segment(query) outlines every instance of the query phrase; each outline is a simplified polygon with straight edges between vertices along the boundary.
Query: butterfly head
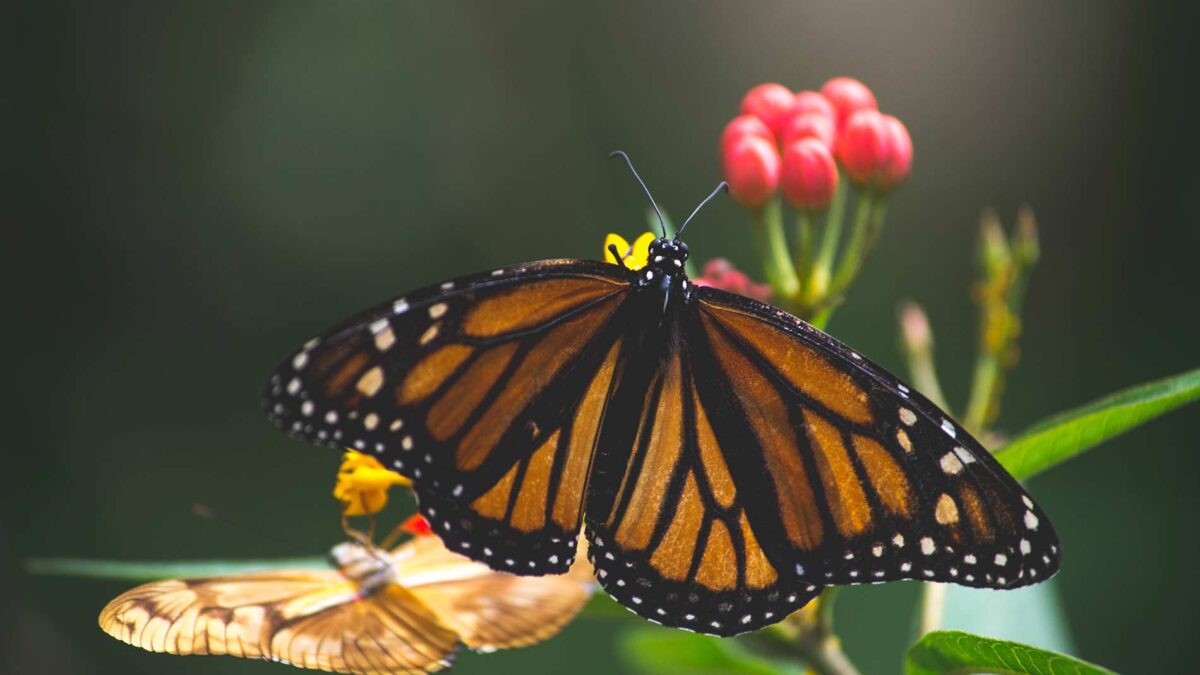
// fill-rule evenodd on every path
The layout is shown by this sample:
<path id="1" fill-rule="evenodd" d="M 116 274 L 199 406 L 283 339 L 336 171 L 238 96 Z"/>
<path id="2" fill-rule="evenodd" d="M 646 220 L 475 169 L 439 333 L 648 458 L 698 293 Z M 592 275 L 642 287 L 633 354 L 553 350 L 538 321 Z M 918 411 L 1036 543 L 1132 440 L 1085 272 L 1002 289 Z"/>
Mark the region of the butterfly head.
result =
<path id="1" fill-rule="evenodd" d="M 679 239 L 670 239 L 663 237 L 652 242 L 649 248 L 647 266 L 662 274 L 675 276 L 684 274 L 684 267 L 689 255 L 688 245 Z"/>

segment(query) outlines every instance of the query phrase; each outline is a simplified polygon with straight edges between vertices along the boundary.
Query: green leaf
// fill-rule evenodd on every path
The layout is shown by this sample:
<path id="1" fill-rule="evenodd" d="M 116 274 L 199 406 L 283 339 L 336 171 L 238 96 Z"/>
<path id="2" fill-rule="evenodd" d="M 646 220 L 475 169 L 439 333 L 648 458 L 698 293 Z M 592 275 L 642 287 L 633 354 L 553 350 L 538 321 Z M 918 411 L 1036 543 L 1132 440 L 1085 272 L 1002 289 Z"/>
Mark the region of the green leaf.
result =
<path id="1" fill-rule="evenodd" d="M 993 673 L 1001 675 L 1084 675 L 1113 673 L 1108 670 L 1070 656 L 1013 642 L 983 637 L 959 631 L 936 631 L 926 635 L 908 650 L 905 661 L 905 675 L 927 675 L 981 673 Z"/>
<path id="2" fill-rule="evenodd" d="M 1016 589 L 1001 591 L 952 585 L 947 586 L 941 628 L 990 636 L 1066 653 L 1073 653 L 1075 648 L 1069 632 L 1065 615 L 1057 590 L 1057 579 L 1049 579 L 1041 583 Z"/>
<path id="3" fill-rule="evenodd" d="M 24 560 L 24 568 L 32 574 L 70 576 L 89 578 L 134 581 L 144 581 L 169 578 L 185 578 L 219 576 L 278 569 L 322 569 L 330 567 L 328 561 L 320 556 L 302 558 L 229 560 L 157 561 L 124 561 L 69 558 L 32 558 Z"/>
<path id="4" fill-rule="evenodd" d="M 636 671 L 653 675 L 778 675 L 790 670 L 773 665 L 771 661 L 751 655 L 734 640 L 723 640 L 680 631 L 651 628 L 643 628 L 629 631 L 622 636 L 620 647 L 623 655 Z"/>
<path id="5" fill-rule="evenodd" d="M 1016 478 L 1025 479 L 1060 463 L 1134 427 L 1200 398 L 1200 368 L 1121 391 L 1082 407 L 1050 418 L 1030 428 L 1015 440 L 995 453 L 996 458 Z"/>

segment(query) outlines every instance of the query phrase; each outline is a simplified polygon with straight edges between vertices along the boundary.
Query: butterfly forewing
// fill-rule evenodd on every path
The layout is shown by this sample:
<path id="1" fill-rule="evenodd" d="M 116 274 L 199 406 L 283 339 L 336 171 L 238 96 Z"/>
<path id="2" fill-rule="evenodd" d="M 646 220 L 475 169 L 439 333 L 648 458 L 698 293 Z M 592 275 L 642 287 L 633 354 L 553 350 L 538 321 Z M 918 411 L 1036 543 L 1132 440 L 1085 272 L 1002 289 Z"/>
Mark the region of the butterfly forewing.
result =
<path id="1" fill-rule="evenodd" d="M 883 370 L 824 334 L 770 306 L 713 289 L 702 289 L 697 310 L 716 379 L 733 394 L 732 405 L 751 432 L 750 454 L 761 453 L 763 493 L 773 493 L 776 503 L 761 507 L 781 515 L 782 537 L 797 575 L 818 584 L 868 583 L 904 579 L 952 582 L 979 587 L 1016 587 L 1040 581 L 1057 571 L 1058 540 L 1041 510 L 979 443 L 931 403 Z M 736 422 L 727 425 L 726 433 L 736 434 Z M 772 517 L 755 518 L 751 520 L 769 523 Z"/>
<path id="2" fill-rule="evenodd" d="M 572 564 L 597 421 L 597 402 L 603 402 L 615 367 L 610 356 L 628 318 L 625 307 L 631 274 L 616 266 L 584 262 L 548 261 L 456 280 L 413 293 L 367 312 L 307 344 L 279 368 L 269 383 L 265 405 L 276 423 L 293 435 L 311 442 L 350 447 L 379 456 L 383 464 L 413 479 L 422 512 L 451 548 L 502 569 L 525 574 L 562 573 Z"/>
<path id="3" fill-rule="evenodd" d="M 360 602 L 357 586 L 330 569 L 288 572 L 272 572 L 223 578 L 161 581 L 143 585 L 116 598 L 103 609 L 99 621 L 102 628 L 116 639 L 150 651 L 182 655 L 209 654 L 283 661 L 300 667 L 348 673 L 428 672 L 447 666 L 456 646 L 456 637 L 432 612 L 402 588 L 392 585 Z"/>

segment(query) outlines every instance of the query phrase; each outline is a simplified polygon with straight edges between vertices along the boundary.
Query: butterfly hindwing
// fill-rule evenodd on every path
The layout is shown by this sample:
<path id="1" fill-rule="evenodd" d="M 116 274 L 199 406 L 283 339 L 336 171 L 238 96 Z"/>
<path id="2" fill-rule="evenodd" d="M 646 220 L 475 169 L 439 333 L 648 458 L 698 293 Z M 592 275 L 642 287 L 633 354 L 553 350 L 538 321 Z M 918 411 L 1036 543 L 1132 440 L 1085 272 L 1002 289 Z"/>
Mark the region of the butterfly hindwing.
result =
<path id="1" fill-rule="evenodd" d="M 845 346 L 785 313 L 761 303 L 713 289 L 701 289 L 697 306 L 704 337 L 716 366 L 713 379 L 725 384 L 761 455 L 764 489 L 777 497 L 774 507 L 782 517 L 782 535 L 798 576 L 817 584 L 850 584 L 915 579 L 997 588 L 1024 586 L 1048 577 L 1058 569 L 1058 540 L 1041 510 L 979 443 L 929 401 Z"/>
<path id="2" fill-rule="evenodd" d="M 821 590 L 818 585 L 797 577 L 768 556 L 762 530 L 755 529 L 748 517 L 748 508 L 758 492 L 754 475 L 735 477 L 742 466 L 736 443 L 719 444 L 699 391 L 708 385 L 700 380 L 695 351 L 687 348 L 684 336 L 687 326 L 675 322 L 666 331 L 636 331 L 629 336 L 629 365 L 605 415 L 587 511 L 590 552 L 597 577 L 605 590 L 629 609 L 657 623 L 717 635 L 732 635 L 769 625 L 806 604 Z"/>
<path id="3" fill-rule="evenodd" d="M 278 425 L 303 440 L 374 453 L 384 465 L 412 478 L 422 513 L 452 549 L 507 571 L 526 574 L 563 573 L 572 564 L 596 425 L 595 402 L 606 397 L 614 365 L 608 357 L 619 337 L 622 309 L 630 287 L 629 273 L 616 266 L 584 261 L 548 261 L 456 280 L 411 294 L 364 313 L 306 345 L 279 368 L 268 384 L 265 406 Z"/>
<path id="4" fill-rule="evenodd" d="M 462 643 L 473 649 L 484 651 L 525 646 L 544 640 L 559 632 L 580 610 L 591 596 L 594 583 L 590 567 L 584 559 L 577 560 L 567 574 L 537 577 L 519 576 L 498 572 L 446 549 L 436 537 L 417 537 L 393 553 L 397 574 L 397 582 L 435 612 L 443 624 L 454 630 Z"/>

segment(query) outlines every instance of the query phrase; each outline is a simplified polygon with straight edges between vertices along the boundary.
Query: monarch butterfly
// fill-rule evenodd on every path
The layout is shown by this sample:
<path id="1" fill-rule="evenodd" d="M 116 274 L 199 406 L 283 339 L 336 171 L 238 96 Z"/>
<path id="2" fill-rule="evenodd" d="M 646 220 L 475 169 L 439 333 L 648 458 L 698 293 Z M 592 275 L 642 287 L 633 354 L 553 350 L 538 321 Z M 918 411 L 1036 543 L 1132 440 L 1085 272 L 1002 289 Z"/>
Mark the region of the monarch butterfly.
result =
<path id="1" fill-rule="evenodd" d="M 447 550 L 436 536 L 418 536 L 388 553 L 355 541 L 337 545 L 329 554 L 337 569 L 281 570 L 225 577 L 151 582 L 126 592 L 109 603 L 101 612 L 98 623 L 112 637 L 147 650 L 177 654 L 222 654 L 279 661 L 306 668 L 349 673 L 424 673 L 447 667 L 459 642 L 480 651 L 531 645 L 555 634 L 579 611 L 591 594 L 591 571 L 582 560 L 567 575 L 536 578 L 500 573 Z"/>
<path id="2" fill-rule="evenodd" d="M 992 588 L 1014 588 L 1046 579 L 1059 568 L 1058 542 L 1046 515 L 976 440 L 929 400 L 853 350 L 790 314 L 749 298 L 690 283 L 684 269 L 689 247 L 663 230 L 642 270 L 584 260 L 550 260 L 503 268 L 426 287 L 364 312 L 304 344 L 269 377 L 263 401 L 270 419 L 293 436 L 315 444 L 362 449 L 413 480 L 421 511 L 450 548 L 495 568 L 522 574 L 561 574 L 573 563 L 576 532 L 584 525 L 596 574 L 604 589 L 627 608 L 654 622 L 716 635 L 733 635 L 776 622 L 817 595 L 823 586 L 914 579 Z"/>

